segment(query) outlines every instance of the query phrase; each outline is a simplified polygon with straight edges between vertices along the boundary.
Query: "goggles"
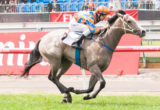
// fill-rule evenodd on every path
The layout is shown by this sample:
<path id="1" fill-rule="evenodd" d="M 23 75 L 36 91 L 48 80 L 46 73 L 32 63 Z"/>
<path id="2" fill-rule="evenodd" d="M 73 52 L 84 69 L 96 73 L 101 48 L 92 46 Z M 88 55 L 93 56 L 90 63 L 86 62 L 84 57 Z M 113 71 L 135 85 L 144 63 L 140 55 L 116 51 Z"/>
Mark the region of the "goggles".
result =
<path id="1" fill-rule="evenodd" d="M 108 14 L 101 14 L 102 17 L 103 15 L 104 19 L 107 15 Z"/>

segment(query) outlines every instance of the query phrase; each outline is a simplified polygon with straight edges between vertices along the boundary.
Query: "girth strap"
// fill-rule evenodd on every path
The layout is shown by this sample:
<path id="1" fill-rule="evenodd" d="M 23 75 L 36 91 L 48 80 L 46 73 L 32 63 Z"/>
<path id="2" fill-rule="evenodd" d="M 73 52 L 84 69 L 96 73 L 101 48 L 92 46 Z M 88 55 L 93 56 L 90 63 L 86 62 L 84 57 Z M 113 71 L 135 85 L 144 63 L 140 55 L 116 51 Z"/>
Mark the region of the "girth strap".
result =
<path id="1" fill-rule="evenodd" d="M 75 57 L 76 61 L 75 63 L 81 67 L 80 56 L 80 50 L 81 49 L 77 48 L 76 49 Z"/>

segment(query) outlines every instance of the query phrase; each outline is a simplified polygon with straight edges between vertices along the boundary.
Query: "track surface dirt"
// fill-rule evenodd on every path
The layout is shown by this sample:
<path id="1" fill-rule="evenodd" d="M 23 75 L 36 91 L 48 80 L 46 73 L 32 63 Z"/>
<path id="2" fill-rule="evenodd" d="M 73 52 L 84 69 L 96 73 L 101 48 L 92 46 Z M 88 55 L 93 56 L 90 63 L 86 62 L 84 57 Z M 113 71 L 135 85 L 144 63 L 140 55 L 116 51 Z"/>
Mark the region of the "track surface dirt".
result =
<path id="1" fill-rule="evenodd" d="M 139 69 L 139 75 L 129 75 L 115 76 L 105 75 L 104 77 L 106 81 L 106 85 L 104 89 L 99 93 L 102 95 L 114 95 L 143 94 L 156 95 L 160 95 L 160 69 Z M 18 76 L 12 76 L 2 75 L 4 76 L 0 76 L 0 94 L 10 94 L 29 93 L 56 93 L 54 94 L 60 93 L 58 89 L 52 82 L 48 80 L 47 75 L 31 75 L 27 78 L 21 78 Z M 74 76 L 76 75 L 63 75 L 60 81 L 65 85 L 68 87 L 73 87 L 77 89 L 83 89 L 87 87 L 88 87 L 88 83 L 90 76 L 86 76 L 85 79 L 82 75 Z M 95 86 L 97 87 L 99 83 Z"/>

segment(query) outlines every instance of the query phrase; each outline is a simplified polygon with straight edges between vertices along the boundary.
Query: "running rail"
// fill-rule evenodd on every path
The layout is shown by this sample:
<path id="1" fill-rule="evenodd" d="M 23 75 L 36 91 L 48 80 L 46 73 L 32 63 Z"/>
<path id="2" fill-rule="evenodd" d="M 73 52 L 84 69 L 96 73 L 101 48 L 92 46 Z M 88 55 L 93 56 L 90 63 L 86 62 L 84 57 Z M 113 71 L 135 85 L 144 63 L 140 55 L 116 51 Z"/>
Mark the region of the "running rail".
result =
<path id="1" fill-rule="evenodd" d="M 145 51 L 149 52 L 150 51 L 151 52 L 156 51 L 160 51 L 160 46 L 118 46 L 115 50 L 115 52 L 147 52 Z M 25 49 L 15 48 L 11 49 L 7 48 L 2 48 L 4 49 L 0 49 L 0 54 L 29 54 L 30 53 L 32 49 L 26 48 Z"/>

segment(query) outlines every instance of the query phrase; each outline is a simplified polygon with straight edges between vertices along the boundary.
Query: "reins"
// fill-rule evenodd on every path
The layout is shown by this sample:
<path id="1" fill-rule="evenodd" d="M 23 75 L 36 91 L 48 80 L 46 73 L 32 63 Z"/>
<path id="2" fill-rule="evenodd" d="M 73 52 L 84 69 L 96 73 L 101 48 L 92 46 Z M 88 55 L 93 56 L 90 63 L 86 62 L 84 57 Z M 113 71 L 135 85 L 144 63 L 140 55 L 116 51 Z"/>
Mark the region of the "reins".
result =
<path id="1" fill-rule="evenodd" d="M 123 15 L 123 19 L 121 18 L 119 19 L 121 19 L 123 23 L 123 27 L 110 27 L 110 29 L 123 29 L 125 34 L 126 34 L 126 31 L 134 32 L 134 29 L 131 28 L 131 26 L 130 26 L 125 22 L 124 17 Z M 125 25 L 127 25 L 129 28 L 128 30 Z M 102 34 L 104 33 L 103 31 Z M 107 32 L 108 34 L 108 31 Z"/>
<path id="2" fill-rule="evenodd" d="M 125 22 L 125 20 L 124 20 L 124 16 L 123 16 L 123 19 L 122 18 L 120 18 L 122 21 L 123 22 L 123 27 L 110 27 L 110 29 L 123 29 L 125 34 L 126 34 L 126 31 L 134 32 L 134 29 L 133 29 Z M 110 51 L 114 52 L 115 50 L 110 47 L 105 43 L 104 39 L 103 39 L 104 37 L 101 37 L 101 40 L 102 40 L 103 44 L 106 48 L 109 49 Z M 99 37 L 100 36 L 104 33 L 106 32 L 106 34 L 108 34 L 108 29 L 100 33 Z M 129 29 L 126 28 L 126 24 L 129 27 Z M 107 32 L 106 31 L 107 31 Z M 94 39 L 95 40 L 95 39 Z"/>

